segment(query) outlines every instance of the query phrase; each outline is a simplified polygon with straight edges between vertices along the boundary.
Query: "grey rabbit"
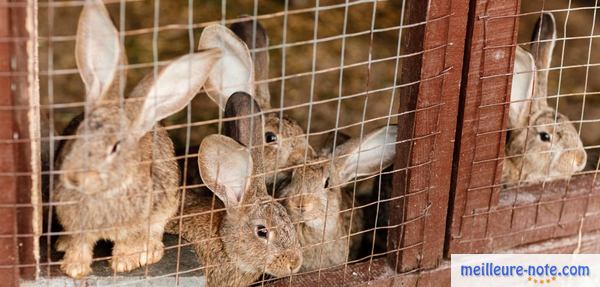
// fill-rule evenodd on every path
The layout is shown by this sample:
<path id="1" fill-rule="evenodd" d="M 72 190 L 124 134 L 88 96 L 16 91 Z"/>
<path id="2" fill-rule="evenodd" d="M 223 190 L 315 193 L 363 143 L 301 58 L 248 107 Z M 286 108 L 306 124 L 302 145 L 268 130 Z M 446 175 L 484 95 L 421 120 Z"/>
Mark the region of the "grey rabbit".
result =
<path id="1" fill-rule="evenodd" d="M 75 138 L 66 142 L 60 150 L 56 164 L 60 170 L 51 200 L 56 203 L 57 218 L 66 231 L 56 243 L 57 250 L 66 252 L 61 264 L 61 270 L 71 277 L 80 278 L 90 273 L 93 247 L 98 240 L 105 239 L 114 241 L 111 266 L 115 272 L 124 272 L 159 261 L 163 255 L 162 234 L 168 219 L 176 213 L 179 201 L 179 170 L 174 158 L 173 143 L 158 121 L 182 109 L 202 87 L 210 71 L 222 54 L 217 48 L 183 56 L 161 68 L 155 76 L 152 72 L 139 83 L 122 106 L 119 103 L 119 81 L 125 78 L 122 66 L 126 65 L 125 51 L 104 4 L 99 0 L 87 0 L 80 15 L 76 41 L 76 64 L 86 88 L 85 116 L 77 118 L 70 126 L 76 127 Z"/>

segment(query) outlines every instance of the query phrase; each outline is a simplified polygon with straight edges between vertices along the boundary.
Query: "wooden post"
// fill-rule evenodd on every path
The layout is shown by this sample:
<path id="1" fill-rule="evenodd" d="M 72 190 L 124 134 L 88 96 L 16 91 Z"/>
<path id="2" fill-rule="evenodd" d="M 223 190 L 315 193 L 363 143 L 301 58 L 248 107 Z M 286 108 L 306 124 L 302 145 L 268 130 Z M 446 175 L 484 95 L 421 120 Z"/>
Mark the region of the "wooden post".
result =
<path id="1" fill-rule="evenodd" d="M 407 0 L 405 10 L 405 25 L 417 24 L 403 29 L 401 53 L 404 57 L 401 72 L 400 105 L 398 158 L 393 168 L 402 170 L 395 174 L 391 203 L 389 207 L 389 226 L 398 226 L 388 233 L 388 251 L 392 251 L 388 257 L 390 264 L 400 273 L 420 268 L 425 269 L 435 268 L 442 261 L 446 226 L 447 207 L 449 197 L 455 133 L 458 112 L 460 85 L 462 76 L 464 48 L 469 1 L 429 0 Z"/>
<path id="2" fill-rule="evenodd" d="M 465 64 L 467 69 L 463 81 L 461 95 L 461 120 L 457 137 L 455 168 L 453 172 L 453 194 L 451 198 L 450 231 L 448 241 L 448 254 L 465 252 L 474 253 L 486 251 L 489 241 L 486 239 L 490 207 L 497 201 L 501 186 L 502 161 L 504 154 L 505 133 L 507 121 L 517 31 L 520 0 L 473 0 L 472 5 L 466 51 Z M 481 212 L 482 216 L 464 218 L 464 215 Z"/>
<path id="3" fill-rule="evenodd" d="M 37 240 L 33 225 L 34 204 L 32 204 L 32 187 L 38 188 L 39 168 L 39 153 L 32 153 L 39 145 L 39 141 L 32 140 L 31 134 L 39 125 L 38 98 L 33 87 L 37 84 L 35 70 L 30 54 L 38 48 L 33 45 L 34 40 L 29 33 L 33 26 L 32 20 L 34 16 L 32 3 L 19 2 L 15 5 L 17 1 L 0 0 L 0 71 L 0 215 L 0 276 L 3 286 L 17 286 L 19 279 L 34 279 L 35 272 L 34 244 Z"/>
<path id="4" fill-rule="evenodd" d="M 18 170 L 17 165 L 18 150 L 16 145 L 13 140 L 13 136 L 16 126 L 13 107 L 14 103 L 12 96 L 10 71 L 11 72 L 11 41 L 0 41 L 0 158 L 0 201 L 0 245 L 0 277 L 7 286 L 18 286 L 19 272 L 17 265 L 19 261 L 17 232 L 17 199 L 18 179 L 16 175 Z M 2 6 L 0 9 L 0 38 L 7 39 L 11 37 L 9 12 L 9 8 Z M 7 1 L 0 1 L 1 5 L 7 5 Z"/>

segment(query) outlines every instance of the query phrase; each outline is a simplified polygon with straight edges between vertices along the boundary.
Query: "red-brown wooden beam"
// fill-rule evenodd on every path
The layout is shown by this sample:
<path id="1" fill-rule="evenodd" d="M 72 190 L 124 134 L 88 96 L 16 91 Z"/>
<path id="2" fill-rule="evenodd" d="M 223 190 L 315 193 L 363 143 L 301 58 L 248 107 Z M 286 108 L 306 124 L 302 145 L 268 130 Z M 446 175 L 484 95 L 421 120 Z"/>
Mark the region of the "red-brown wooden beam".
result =
<path id="1" fill-rule="evenodd" d="M 384 258 L 378 258 L 370 262 L 362 262 L 340 267 L 300 274 L 285 278 L 267 280 L 266 286 L 382 286 L 425 287 L 450 287 L 450 260 L 444 260 L 436 269 L 422 270 L 401 274 L 390 273 Z M 587 254 L 600 253 L 600 232 L 593 232 L 579 237 L 578 235 L 548 240 L 505 251 L 514 254 L 537 254 L 560 253 L 571 253 L 576 252 Z"/>
<path id="2" fill-rule="evenodd" d="M 441 287 L 450 286 L 450 265 L 447 261 L 438 268 L 430 270 L 400 274 L 390 273 L 385 258 L 377 258 L 370 262 L 362 262 L 348 265 L 348 267 L 343 267 L 333 268 L 296 275 L 290 277 L 278 279 L 273 279 L 266 282 L 265 286 L 279 286 L 283 287 L 302 286 L 326 286 L 330 287 L 355 286 L 373 286 L 377 287 L 392 286 L 415 287 Z"/>
<path id="3" fill-rule="evenodd" d="M 472 0 L 465 63 L 467 71 L 464 77 L 461 94 L 461 121 L 459 125 L 460 132 L 457 137 L 457 154 L 453 179 L 453 194 L 451 198 L 450 231 L 447 253 L 473 253 L 489 251 L 485 242 L 469 240 L 475 238 L 485 238 L 489 233 L 489 217 L 473 217 L 467 216 L 481 210 L 488 210 L 498 202 L 498 196 L 501 189 L 501 181 L 502 159 L 504 155 L 505 132 L 510 98 L 511 78 L 518 24 L 519 0 Z"/>
<path id="4" fill-rule="evenodd" d="M 14 104 L 12 96 L 11 85 L 11 78 L 7 75 L 11 70 L 11 43 L 8 41 L 0 41 L 0 73 L 3 73 L 0 77 L 0 276 L 3 286 L 18 286 L 19 273 L 18 266 L 19 259 L 17 233 L 17 208 L 10 205 L 16 205 L 17 199 L 18 178 L 14 175 L 17 171 L 17 148 L 12 140 L 16 125 L 14 115 L 14 111 L 10 109 Z M 7 39 L 11 36 L 10 26 L 9 9 L 6 7 L 7 1 L 0 1 L 0 38 Z"/>
<path id="5" fill-rule="evenodd" d="M 14 87 L 13 96 L 16 106 L 28 108 L 16 109 L 13 115 L 16 123 L 15 129 L 17 133 L 19 142 L 16 146 L 17 152 L 16 162 L 19 173 L 18 179 L 17 201 L 20 206 L 17 210 L 17 223 L 20 272 L 21 279 L 34 279 L 35 273 L 34 242 L 38 240 L 35 234 L 33 225 L 34 213 L 34 198 L 40 199 L 41 195 L 40 169 L 39 128 L 41 124 L 39 120 L 39 95 L 37 95 L 37 69 L 33 66 L 38 64 L 31 60 L 37 47 L 34 30 L 38 27 L 34 27 L 37 10 L 37 1 L 26 1 L 12 0 L 11 3 L 20 3 L 10 8 L 10 21 L 12 37 L 19 40 L 12 43 L 13 72 L 16 76 L 11 77 Z M 37 196 L 32 198 L 32 191 L 36 190 Z M 30 136 L 33 131 L 37 130 L 37 136 Z M 34 178 L 37 178 L 34 189 Z M 33 121 L 34 128 L 29 124 Z M 32 155 L 35 150 L 37 155 Z"/>
<path id="6" fill-rule="evenodd" d="M 473 237 L 456 242 L 455 246 L 460 250 L 466 250 L 472 245 L 482 246 L 486 252 L 494 252 L 498 250 L 510 248 L 550 239 L 576 235 L 580 232 L 586 233 L 600 230 L 600 181 L 595 173 L 575 176 L 571 179 L 509 189 L 502 191 L 498 205 L 491 210 L 483 210 L 464 216 L 473 221 L 488 219 L 488 231 L 485 236 Z"/>
<path id="7" fill-rule="evenodd" d="M 32 185 L 31 149 L 32 145 L 30 134 L 30 119 L 33 109 L 30 102 L 31 73 L 32 69 L 27 52 L 32 50 L 26 23 L 28 10 L 33 8 L 21 1 L 0 0 L 0 159 L 0 277 L 2 286 L 17 286 L 19 279 L 33 279 L 35 274 L 35 261 L 33 253 L 34 234 L 32 224 L 33 209 L 31 193 Z M 12 5 L 17 2 L 21 5 Z"/>
<path id="8" fill-rule="evenodd" d="M 442 260 L 446 226 L 447 207 L 449 196 L 455 132 L 457 119 L 468 10 L 468 0 L 407 0 L 404 12 L 405 25 L 415 25 L 403 28 L 401 54 L 403 58 L 399 93 L 400 109 L 400 128 L 398 139 L 400 143 L 397 147 L 398 157 L 394 167 L 403 171 L 394 175 L 392 198 L 398 198 L 389 205 L 390 225 L 399 227 L 390 229 L 388 236 L 388 251 L 394 251 L 388 257 L 391 267 L 400 272 L 406 272 L 411 270 L 436 268 Z"/>

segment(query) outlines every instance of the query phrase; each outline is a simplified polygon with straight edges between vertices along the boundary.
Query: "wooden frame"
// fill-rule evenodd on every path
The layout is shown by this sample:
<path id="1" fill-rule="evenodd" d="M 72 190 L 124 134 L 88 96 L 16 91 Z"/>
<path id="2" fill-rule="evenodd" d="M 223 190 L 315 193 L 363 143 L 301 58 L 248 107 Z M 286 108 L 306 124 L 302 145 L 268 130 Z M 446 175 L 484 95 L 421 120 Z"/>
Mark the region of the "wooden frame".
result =
<path id="1" fill-rule="evenodd" d="M 458 253 L 475 253 L 489 251 L 486 239 L 474 240 L 474 238 L 486 238 L 491 202 L 498 202 L 498 197 L 502 187 L 500 183 L 504 150 L 505 134 L 510 96 L 511 83 L 518 24 L 519 1 L 511 0 L 499 0 L 497 1 L 473 1 L 467 40 L 467 50 L 465 54 L 465 65 L 468 65 L 463 80 L 461 98 L 461 125 L 457 141 L 455 167 L 453 178 L 453 194 L 450 201 L 451 211 L 447 244 L 447 254 Z M 465 217 L 472 213 L 478 213 L 478 217 Z"/>
<path id="2" fill-rule="evenodd" d="M 353 265 L 346 270 L 342 267 L 324 271 L 321 276 L 322 280 L 318 282 L 325 286 L 343 286 L 364 284 L 368 282 L 369 286 L 402 286 L 429 287 L 450 286 L 450 260 L 445 260 L 440 262 L 439 266 L 434 269 L 420 271 L 401 274 L 390 275 L 385 273 L 385 263 L 382 259 L 378 259 L 370 266 L 366 263 L 359 263 Z M 559 239 L 550 240 L 544 244 L 532 244 L 513 249 L 502 251 L 506 253 L 522 254 L 533 253 L 545 254 L 556 253 L 572 253 L 574 249 L 582 253 L 600 253 L 600 232 L 594 232 L 582 236 L 581 238 L 577 235 Z M 313 272 L 299 276 L 293 283 L 288 280 L 280 280 L 267 284 L 270 286 L 313 286 L 317 281 L 313 278 L 318 275 Z"/>
<path id="3" fill-rule="evenodd" d="M 0 242 L 0 277 L 3 281 L 3 286 L 17 286 L 20 279 L 33 279 L 36 271 L 34 253 L 36 244 L 33 219 L 36 205 L 32 204 L 32 190 L 40 183 L 35 181 L 39 174 L 39 151 L 39 141 L 33 140 L 37 125 L 30 125 L 31 122 L 39 122 L 39 109 L 33 104 L 39 102 L 34 92 L 37 74 L 31 58 L 34 49 L 29 32 L 31 27 L 32 16 L 35 5 L 13 5 L 14 1 L 0 0 L 0 9 L 0 43 L 0 177 L 2 181 L 0 188 Z"/>
<path id="4" fill-rule="evenodd" d="M 0 43 L 0 73 L 2 73 L 0 80 L 0 118 L 0 177 L 3 183 L 0 187 L 0 212 L 3 216 L 0 219 L 0 263 L 2 266 L 0 269 L 0 276 L 8 286 L 17 286 L 19 275 L 19 271 L 17 267 L 19 259 L 18 252 L 18 243 L 16 234 L 18 234 L 17 223 L 17 212 L 16 208 L 17 200 L 18 178 L 14 175 L 17 171 L 17 163 L 18 151 L 12 139 L 13 132 L 15 131 L 15 118 L 14 111 L 10 108 L 15 105 L 12 97 L 10 71 L 11 43 L 7 41 Z M 7 38 L 11 36 L 9 21 L 9 9 L 5 8 L 0 8 L 0 37 Z M 4 5 L 6 1 L 2 1 Z"/>
<path id="5" fill-rule="evenodd" d="M 450 201 L 451 209 L 446 253 L 447 257 L 454 253 L 492 253 L 514 247 L 600 229 L 598 222 L 600 197 L 595 173 L 577 176 L 567 181 L 559 181 L 523 187 L 502 188 L 501 177 L 510 95 L 512 67 L 517 34 L 520 2 L 511 0 L 499 1 L 475 1 L 471 20 L 466 60 L 469 66 L 463 84 L 460 136 L 457 137 L 456 162 L 453 179 L 453 195 Z"/>
<path id="6" fill-rule="evenodd" d="M 466 21 L 468 13 L 468 1 L 452 1 L 434 0 L 430 1 L 408 0 L 405 9 L 407 24 L 422 23 L 404 30 L 401 55 L 414 55 L 403 60 L 401 84 L 411 83 L 400 89 L 400 115 L 399 122 L 404 125 L 399 134 L 398 157 L 394 168 L 403 170 L 394 175 L 394 186 L 391 198 L 397 198 L 399 202 L 391 201 L 390 226 L 398 226 L 390 230 L 388 238 L 388 248 L 390 264 L 400 273 L 420 268 L 435 268 L 441 261 L 445 235 L 446 217 L 450 186 L 450 172 L 453 158 L 454 140 L 458 109 L 458 99 L 462 70 Z M 400 210 L 392 206 L 401 206 Z"/>

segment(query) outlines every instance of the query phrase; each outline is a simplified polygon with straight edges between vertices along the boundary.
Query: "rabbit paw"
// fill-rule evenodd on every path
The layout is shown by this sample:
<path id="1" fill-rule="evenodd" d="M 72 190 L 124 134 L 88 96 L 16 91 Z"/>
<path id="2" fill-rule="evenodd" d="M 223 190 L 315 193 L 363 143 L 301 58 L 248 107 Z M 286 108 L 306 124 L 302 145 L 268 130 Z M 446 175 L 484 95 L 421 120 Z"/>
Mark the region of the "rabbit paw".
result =
<path id="1" fill-rule="evenodd" d="M 112 260 L 111 265 L 112 269 L 117 272 L 127 272 L 143 266 L 158 262 L 162 257 L 164 252 L 162 242 L 150 242 L 150 248 L 146 248 L 140 250 L 136 248 L 131 248 L 123 247 L 122 245 L 115 249 L 116 251 Z M 147 244 L 139 244 L 142 246 L 147 247 Z"/>
<path id="2" fill-rule="evenodd" d="M 70 236 L 62 236 L 57 243 L 57 249 L 64 250 L 65 252 L 60 268 L 67 275 L 74 278 L 80 278 L 90 273 L 91 272 L 92 254 L 92 245 L 84 238 L 74 238 Z"/>
<path id="3" fill-rule="evenodd" d="M 64 260 L 60 267 L 60 268 L 64 273 L 73 278 L 79 278 L 83 277 L 91 272 L 90 262 L 72 261 Z"/>
<path id="4" fill-rule="evenodd" d="M 163 256 L 164 252 L 164 250 L 162 242 L 152 242 L 151 241 L 149 250 L 146 250 L 140 253 L 140 262 L 141 266 L 143 266 L 155 263 L 161 260 Z"/>
<path id="5" fill-rule="evenodd" d="M 120 255 L 118 256 L 113 258 L 111 262 L 111 268 L 116 272 L 127 272 L 135 269 L 139 267 L 140 267 L 139 256 L 135 255 Z"/>

